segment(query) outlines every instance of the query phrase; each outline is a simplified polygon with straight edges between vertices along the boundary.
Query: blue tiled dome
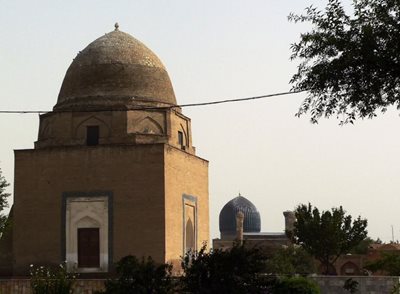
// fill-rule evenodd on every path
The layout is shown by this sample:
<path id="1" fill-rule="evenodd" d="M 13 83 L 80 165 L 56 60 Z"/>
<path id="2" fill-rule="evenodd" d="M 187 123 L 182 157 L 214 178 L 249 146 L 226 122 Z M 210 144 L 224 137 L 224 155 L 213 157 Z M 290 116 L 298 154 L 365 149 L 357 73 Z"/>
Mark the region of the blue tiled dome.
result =
<path id="1" fill-rule="evenodd" d="M 233 199 L 226 204 L 222 209 L 219 216 L 219 227 L 221 234 L 226 234 L 230 235 L 235 234 L 236 230 L 236 215 L 240 210 L 244 215 L 244 223 L 243 232 L 260 232 L 261 228 L 261 224 L 260 215 L 257 209 L 254 204 L 244 197 L 240 195 Z"/>

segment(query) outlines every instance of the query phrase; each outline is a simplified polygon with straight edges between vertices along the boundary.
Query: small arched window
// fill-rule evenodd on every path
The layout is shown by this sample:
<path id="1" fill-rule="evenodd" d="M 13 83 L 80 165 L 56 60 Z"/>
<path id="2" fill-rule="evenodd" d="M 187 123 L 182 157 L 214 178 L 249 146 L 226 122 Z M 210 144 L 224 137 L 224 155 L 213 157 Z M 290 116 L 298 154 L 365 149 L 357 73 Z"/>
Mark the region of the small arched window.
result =
<path id="1" fill-rule="evenodd" d="M 87 146 L 95 146 L 99 144 L 99 126 L 97 125 L 95 126 L 87 126 L 87 131 L 86 142 Z"/>
<path id="2" fill-rule="evenodd" d="M 178 143 L 181 147 L 182 148 L 183 148 L 185 144 L 184 143 L 184 137 L 183 132 L 179 131 L 178 132 Z"/>

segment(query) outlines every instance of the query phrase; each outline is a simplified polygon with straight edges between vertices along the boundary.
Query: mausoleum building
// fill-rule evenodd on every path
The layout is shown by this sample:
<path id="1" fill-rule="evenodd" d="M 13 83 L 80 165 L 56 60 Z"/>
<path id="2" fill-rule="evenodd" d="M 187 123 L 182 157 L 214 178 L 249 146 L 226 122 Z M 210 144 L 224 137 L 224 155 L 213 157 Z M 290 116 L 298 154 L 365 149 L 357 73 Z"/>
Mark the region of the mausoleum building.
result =
<path id="1" fill-rule="evenodd" d="M 11 231 L 3 237 L 2 246 L 11 250 L 0 259 L 2 271 L 17 275 L 26 275 L 30 265 L 58 264 L 66 260 L 69 269 L 79 272 L 110 272 L 115 262 L 126 255 L 151 256 L 157 261 L 178 264 L 181 256 L 190 249 L 196 249 L 209 239 L 208 162 L 196 155 L 192 144 L 191 121 L 179 108 L 168 73 L 159 58 L 143 44 L 130 35 L 119 30 L 117 24 L 115 30 L 92 42 L 76 56 L 67 71 L 56 103 L 52 112 L 41 115 L 38 137 L 33 150 L 15 150 L 15 181 Z"/>

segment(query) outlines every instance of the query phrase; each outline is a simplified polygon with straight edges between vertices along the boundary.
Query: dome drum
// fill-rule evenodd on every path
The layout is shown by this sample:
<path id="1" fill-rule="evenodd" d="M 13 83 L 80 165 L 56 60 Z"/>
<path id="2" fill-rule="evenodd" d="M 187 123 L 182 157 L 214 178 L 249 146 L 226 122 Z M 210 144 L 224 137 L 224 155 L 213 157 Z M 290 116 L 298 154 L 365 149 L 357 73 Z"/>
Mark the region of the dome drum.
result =
<path id="1" fill-rule="evenodd" d="M 177 104 L 170 78 L 164 66 L 158 57 L 142 43 L 130 35 L 116 29 L 92 42 L 78 54 L 69 67 L 65 75 L 54 111 L 41 115 L 38 139 L 34 147 L 39 149 L 56 147 L 77 146 L 141 145 L 146 144 L 167 144 L 191 154 L 195 154 L 195 149 L 192 145 L 190 119 L 181 113 L 181 109 Z"/>

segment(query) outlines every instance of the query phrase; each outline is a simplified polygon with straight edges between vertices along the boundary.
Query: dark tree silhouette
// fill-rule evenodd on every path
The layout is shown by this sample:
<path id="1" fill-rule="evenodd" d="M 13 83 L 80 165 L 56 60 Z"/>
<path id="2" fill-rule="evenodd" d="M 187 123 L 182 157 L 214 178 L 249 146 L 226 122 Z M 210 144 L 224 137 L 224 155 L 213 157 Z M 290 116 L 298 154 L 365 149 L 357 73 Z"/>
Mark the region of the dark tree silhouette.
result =
<path id="1" fill-rule="evenodd" d="M 2 213 L 3 210 L 8 207 L 8 202 L 7 198 L 11 195 L 10 194 L 6 192 L 6 188 L 10 185 L 2 175 L 2 172 L 0 168 L 0 237 L 4 230 L 7 223 L 7 216 L 3 214 Z"/>
<path id="2" fill-rule="evenodd" d="M 359 217 L 353 221 L 351 216 L 346 214 L 342 207 L 336 208 L 332 208 L 331 211 L 323 211 L 320 213 L 318 209 L 310 204 L 306 205 L 298 205 L 295 211 L 296 219 L 292 237 L 294 242 L 300 245 L 310 254 L 320 261 L 324 268 L 324 274 L 337 274 L 331 270 L 334 269 L 334 264 L 338 257 L 349 252 L 353 248 L 366 238 L 367 234 L 367 220 Z"/>
<path id="3" fill-rule="evenodd" d="M 244 245 L 237 244 L 228 250 L 223 250 L 217 249 L 209 252 L 204 245 L 198 252 L 190 252 L 186 254 L 182 261 L 182 267 L 184 271 L 182 278 L 182 292 L 187 293 L 207 294 L 216 293 L 230 293 L 234 294 L 257 293 L 269 293 L 276 280 L 274 276 L 263 276 L 258 274 L 264 272 L 266 256 L 259 248 L 254 247 L 248 248 Z"/>
<path id="4" fill-rule="evenodd" d="M 385 112 L 388 106 L 394 105 L 400 110 L 400 37 L 400 5 L 398 1 L 390 0 L 352 0 L 353 11 L 349 14 L 345 11 L 341 0 L 329 0 L 326 8 L 322 11 L 312 6 L 307 8 L 304 15 L 289 14 L 289 21 L 311 23 L 312 27 L 311 31 L 301 34 L 299 41 L 291 46 L 292 54 L 291 59 L 300 59 L 297 73 L 292 76 L 293 91 L 307 91 L 308 95 L 302 104 L 297 114 L 299 116 L 305 113 L 310 113 L 312 122 L 317 122 L 320 117 L 328 117 L 335 115 L 341 119 L 341 123 L 353 122 L 356 118 L 373 118 L 379 111 Z"/>
<path id="5" fill-rule="evenodd" d="M 117 274 L 117 278 L 107 280 L 105 283 L 105 291 L 99 293 L 110 294 L 160 294 L 175 293 L 173 287 L 173 281 L 171 275 L 172 266 L 168 264 L 157 264 L 151 257 L 139 259 L 134 256 L 125 256 L 117 264 L 116 268 Z"/>

